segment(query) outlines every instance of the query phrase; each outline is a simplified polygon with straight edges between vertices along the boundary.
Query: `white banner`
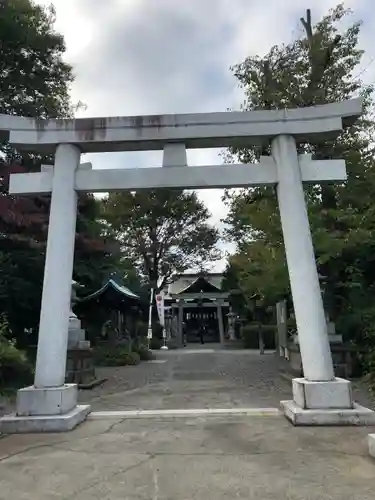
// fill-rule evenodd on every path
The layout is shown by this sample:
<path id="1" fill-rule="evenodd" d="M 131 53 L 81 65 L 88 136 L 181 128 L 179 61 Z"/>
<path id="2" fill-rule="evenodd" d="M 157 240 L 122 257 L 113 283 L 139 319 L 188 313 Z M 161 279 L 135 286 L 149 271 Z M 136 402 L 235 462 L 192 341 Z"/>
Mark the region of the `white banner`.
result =
<path id="1" fill-rule="evenodd" d="M 164 301 L 164 295 L 163 291 L 160 291 L 156 296 L 156 302 L 159 319 L 161 325 L 164 329 L 165 325 L 164 316 L 165 316 Z"/>

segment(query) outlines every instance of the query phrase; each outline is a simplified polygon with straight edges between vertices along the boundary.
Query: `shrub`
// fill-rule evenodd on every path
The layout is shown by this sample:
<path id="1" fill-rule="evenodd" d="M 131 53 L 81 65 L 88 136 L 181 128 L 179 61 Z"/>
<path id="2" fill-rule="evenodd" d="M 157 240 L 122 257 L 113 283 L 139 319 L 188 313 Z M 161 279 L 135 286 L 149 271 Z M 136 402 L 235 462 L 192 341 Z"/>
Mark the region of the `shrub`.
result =
<path id="1" fill-rule="evenodd" d="M 152 332 L 153 338 L 156 338 L 160 340 L 162 339 L 163 331 L 163 327 L 159 324 L 161 323 L 153 323 L 152 328 Z"/>
<path id="2" fill-rule="evenodd" d="M 24 352 L 17 349 L 12 342 L 0 340 L 0 387 L 7 388 L 5 387 L 16 388 L 26 385 L 30 385 L 33 380 L 33 369 Z"/>
<path id="3" fill-rule="evenodd" d="M 244 348 L 249 349 L 259 349 L 259 324 L 246 324 L 242 329 L 242 336 Z M 263 340 L 265 349 L 275 349 L 275 325 L 262 325 Z"/>
<path id="4" fill-rule="evenodd" d="M 17 348 L 14 341 L 9 339 L 11 332 L 6 318 L 3 315 L 0 319 L 0 389 L 15 389 L 25 385 L 30 385 L 33 380 L 33 368 L 25 353 Z"/>
<path id="5" fill-rule="evenodd" d="M 141 361 L 147 361 L 153 359 L 153 355 L 151 351 L 149 350 L 147 346 L 143 345 L 139 345 L 138 347 L 134 349 L 134 352 L 138 353 L 139 356 Z"/>
<path id="6" fill-rule="evenodd" d="M 155 350 L 159 350 L 163 344 L 163 341 L 161 339 L 154 337 L 153 337 L 150 342 L 150 349 Z"/>
<path id="7" fill-rule="evenodd" d="M 181 346 L 179 344 L 177 340 L 173 338 L 168 340 L 167 345 L 170 350 L 177 349 Z"/>
<path id="8" fill-rule="evenodd" d="M 147 339 L 148 325 L 148 323 L 141 321 L 137 321 L 135 327 L 135 332 L 136 338 Z"/>
<path id="9" fill-rule="evenodd" d="M 111 347 L 98 347 L 94 349 L 94 358 L 96 366 L 117 366 L 134 365 L 139 364 L 140 360 L 140 355 L 136 352 L 131 352 L 126 348 L 118 346 Z"/>
<path id="10" fill-rule="evenodd" d="M 243 327 L 241 333 L 242 334 L 243 344 L 244 348 L 249 349 L 255 349 L 259 348 L 258 327 L 253 325 L 248 324 L 244 326 Z"/>
<path id="11" fill-rule="evenodd" d="M 135 365 L 139 364 L 141 359 L 139 353 L 135 352 L 128 352 L 127 355 L 124 355 L 125 364 L 128 365 Z"/>

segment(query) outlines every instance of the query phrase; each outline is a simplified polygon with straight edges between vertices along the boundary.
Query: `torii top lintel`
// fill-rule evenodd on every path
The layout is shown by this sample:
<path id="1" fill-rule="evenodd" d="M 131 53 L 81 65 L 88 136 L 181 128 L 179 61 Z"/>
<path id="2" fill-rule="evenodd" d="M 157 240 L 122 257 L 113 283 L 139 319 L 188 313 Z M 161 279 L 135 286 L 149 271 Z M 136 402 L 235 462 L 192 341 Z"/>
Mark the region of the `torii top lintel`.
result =
<path id="1" fill-rule="evenodd" d="M 188 148 L 206 148 L 257 145 L 270 138 L 283 134 L 294 136 L 297 141 L 311 141 L 337 136 L 345 126 L 352 124 L 362 113 L 363 102 L 361 98 L 311 107 L 266 111 L 227 112 L 192 114 L 178 114 L 143 116 L 43 120 L 7 115 L 0 115 L 0 138 L 8 141 L 18 149 L 53 154 L 58 144 L 74 144 L 79 145 L 83 153 L 94 152 L 129 151 L 163 149 L 166 143 L 183 143 Z"/>

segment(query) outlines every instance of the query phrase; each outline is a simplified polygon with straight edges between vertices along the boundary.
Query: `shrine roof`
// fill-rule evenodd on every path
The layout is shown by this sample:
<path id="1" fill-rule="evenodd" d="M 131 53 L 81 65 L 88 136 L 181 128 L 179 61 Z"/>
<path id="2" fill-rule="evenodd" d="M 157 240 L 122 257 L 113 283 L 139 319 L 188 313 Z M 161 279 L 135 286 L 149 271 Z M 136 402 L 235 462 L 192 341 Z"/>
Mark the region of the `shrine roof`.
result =
<path id="1" fill-rule="evenodd" d="M 137 294 L 133 293 L 130 289 L 123 285 L 121 285 L 112 279 L 110 279 L 103 287 L 89 295 L 80 299 L 80 302 L 83 302 L 97 298 L 101 296 L 108 290 L 112 290 L 121 295 L 128 298 L 137 301 L 141 300 Z"/>
<path id="2" fill-rule="evenodd" d="M 185 288 L 179 291 L 176 295 L 179 295 L 187 293 L 192 294 L 198 294 L 202 292 L 205 293 L 221 293 L 221 289 L 211 283 L 203 276 L 198 276 L 194 281 Z"/>

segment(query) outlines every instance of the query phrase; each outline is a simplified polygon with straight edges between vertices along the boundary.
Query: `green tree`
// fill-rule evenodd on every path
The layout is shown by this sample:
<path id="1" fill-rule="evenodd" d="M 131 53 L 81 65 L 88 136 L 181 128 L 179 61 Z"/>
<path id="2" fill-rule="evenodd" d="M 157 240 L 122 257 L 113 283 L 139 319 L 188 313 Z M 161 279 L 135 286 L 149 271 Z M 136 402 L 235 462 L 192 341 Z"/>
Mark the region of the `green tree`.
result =
<path id="1" fill-rule="evenodd" d="M 105 227 L 101 219 L 101 202 L 92 195 L 85 194 L 79 197 L 75 248 L 74 270 L 73 273 L 76 281 L 85 286 L 84 293 L 88 294 L 93 292 L 101 287 L 104 281 L 121 267 L 119 247 L 118 242 L 109 235 L 105 236 Z"/>
<path id="2" fill-rule="evenodd" d="M 73 79 L 71 67 L 63 61 L 65 46 L 63 36 L 54 30 L 55 12 L 53 7 L 44 8 L 29 0 L 8 0 L 0 3 L 1 62 L 0 103 L 1 113 L 22 115 L 33 117 L 67 116 L 72 111 L 69 96 L 69 86 Z"/>
<path id="3" fill-rule="evenodd" d="M 326 307 L 347 335 L 353 337 L 353 325 L 359 326 L 359 305 L 366 308 L 373 301 L 374 273 L 371 269 L 375 224 L 373 203 L 375 184 L 372 138 L 373 131 L 371 87 L 363 84 L 358 66 L 364 53 L 357 46 L 362 22 L 356 22 L 344 31 L 341 21 L 352 13 L 340 4 L 316 24 L 312 24 L 310 10 L 301 21 L 306 35 L 290 44 L 273 47 L 264 58 L 250 57 L 232 69 L 246 93 L 246 110 L 288 108 L 321 104 L 347 99 L 360 95 L 364 98 L 365 114 L 356 124 L 347 129 L 336 139 L 313 144 L 298 144 L 299 151 L 312 153 L 314 159 L 345 158 L 349 180 L 344 184 L 308 187 L 305 191 L 319 270 L 324 282 Z M 283 243 L 275 192 L 269 188 L 255 188 L 236 193 L 225 193 L 229 209 L 228 223 L 232 225 L 228 234 L 238 242 L 238 252 L 233 258 L 240 268 L 239 277 L 243 287 L 276 298 L 288 293 L 288 283 L 283 248 Z M 264 144 L 262 148 L 232 150 L 229 155 L 245 162 L 256 161 L 260 154 L 269 154 L 269 144 Z"/>
<path id="4" fill-rule="evenodd" d="M 65 50 L 64 38 L 54 30 L 55 14 L 53 8 L 43 8 L 28 0 L 8 0 L 0 3 L 0 113 L 41 118 L 73 116 L 74 109 L 69 98 L 70 85 L 73 80 L 72 68 L 62 60 Z M 14 150 L 6 141 L 6 134 L 0 135 L 2 158 L 0 164 L 0 310 L 6 313 L 13 333 L 18 340 L 22 340 L 24 329 L 34 327 L 38 324 L 43 274 L 46 235 L 48 227 L 49 197 L 13 197 L 8 194 L 9 173 L 39 170 L 42 162 L 52 163 L 52 157 L 43 158 L 39 155 L 20 153 Z M 101 279 L 107 268 L 116 264 L 111 247 L 103 240 L 95 200 L 92 196 L 82 195 L 79 199 L 75 264 L 75 277 L 91 288 L 101 284 Z"/>
<path id="5" fill-rule="evenodd" d="M 123 255 L 131 261 L 150 285 L 160 290 L 177 273 L 181 273 L 190 268 L 200 267 L 219 258 L 220 254 L 217 249 L 218 231 L 207 223 L 210 215 L 203 203 L 199 201 L 195 193 L 165 189 L 160 189 L 156 191 L 150 190 L 129 193 L 113 193 L 103 200 L 103 216 L 109 228 L 109 232 L 115 235 L 121 245 Z"/>
<path id="6" fill-rule="evenodd" d="M 71 67 L 65 63 L 62 58 L 65 48 L 63 37 L 54 31 L 54 12 L 52 8 L 44 9 L 27 0 L 10 0 L 0 3 L 0 113 L 41 118 L 52 116 L 67 116 L 71 114 L 72 108 L 69 98 L 69 87 L 73 78 Z M 0 226 L 1 230 L 0 249 L 0 304 L 3 312 L 7 314 L 13 333 L 18 339 L 22 338 L 24 328 L 34 327 L 38 320 L 43 272 L 45 239 L 47 227 L 49 202 L 47 198 L 12 197 L 7 194 L 9 170 L 21 169 L 14 165 L 15 161 L 23 164 L 23 171 L 37 169 L 44 159 L 35 155 L 20 154 L 12 149 L 6 141 L 6 136 L 2 135 L 0 148 L 3 154 L 3 161 L 1 165 Z"/>
<path id="7" fill-rule="evenodd" d="M 251 295 L 248 295 L 242 287 L 244 280 L 240 280 L 239 275 L 240 277 L 239 269 L 233 260 L 234 259 L 230 259 L 227 264 L 226 269 L 224 270 L 222 283 L 221 287 L 224 292 L 228 292 L 231 306 L 236 313 L 242 317 L 248 316 L 249 312 L 249 299 Z"/>
<path id="8" fill-rule="evenodd" d="M 73 111 L 69 96 L 70 85 L 73 80 L 72 67 L 63 61 L 65 46 L 63 36 L 54 30 L 55 14 L 53 7 L 44 8 L 29 0 L 8 0 L 0 3 L 0 35 L 1 39 L 0 52 L 0 113 L 41 118 L 71 116 Z M 4 145 L 3 148 L 13 160 L 14 151 Z"/>

